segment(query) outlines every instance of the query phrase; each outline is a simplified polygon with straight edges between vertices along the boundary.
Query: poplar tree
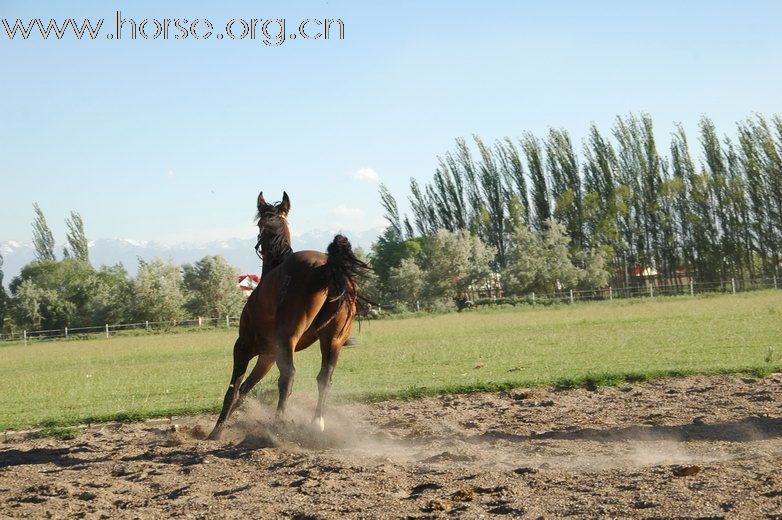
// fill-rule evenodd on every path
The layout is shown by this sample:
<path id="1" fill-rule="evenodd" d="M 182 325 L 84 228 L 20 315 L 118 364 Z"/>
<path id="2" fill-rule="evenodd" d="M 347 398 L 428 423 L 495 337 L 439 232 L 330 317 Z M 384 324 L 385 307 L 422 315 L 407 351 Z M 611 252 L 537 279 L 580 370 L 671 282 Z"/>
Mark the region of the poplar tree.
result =
<path id="1" fill-rule="evenodd" d="M 385 185 L 381 182 L 379 189 L 381 204 L 384 210 L 384 219 L 389 223 L 389 227 L 392 236 L 398 240 L 402 239 L 403 233 L 402 226 L 398 206 L 396 200 Z"/>
<path id="2" fill-rule="evenodd" d="M 55 242 L 51 231 L 47 224 L 45 217 L 40 207 L 37 203 L 33 203 L 35 218 L 32 225 L 33 229 L 33 243 L 35 251 L 35 258 L 40 261 L 55 261 L 55 256 L 54 252 Z"/>
<path id="3" fill-rule="evenodd" d="M 79 213 L 71 210 L 70 217 L 65 219 L 67 230 L 66 237 L 70 250 L 66 249 L 66 255 L 89 263 L 88 241 L 84 229 L 83 221 Z"/>
<path id="4" fill-rule="evenodd" d="M 527 221 L 530 210 L 528 195 L 527 183 L 524 170 L 518 148 L 510 138 L 507 137 L 502 140 L 497 141 L 495 145 L 495 149 L 501 169 L 505 186 L 506 204 L 508 205 L 510 214 L 513 205 L 518 204 L 521 211 L 521 216 Z"/>
<path id="5" fill-rule="evenodd" d="M 618 167 L 616 154 L 612 145 L 600 133 L 596 126 L 592 124 L 586 141 L 584 145 L 584 163 L 583 167 L 585 192 L 584 199 L 584 210 L 583 217 L 587 244 L 592 247 L 607 245 L 619 246 L 618 215 L 616 188 L 616 180 Z"/>
<path id="6" fill-rule="evenodd" d="M 534 229 L 540 231 L 544 229 L 545 223 L 551 216 L 551 210 L 549 190 L 546 180 L 543 161 L 543 155 L 540 142 L 532 133 L 526 133 L 521 140 L 521 146 L 526 158 L 531 181 L 531 197 L 533 213 L 531 220 Z"/>
<path id="7" fill-rule="evenodd" d="M 774 269 L 773 263 L 769 261 L 774 252 L 773 229 L 772 221 L 774 217 L 769 204 L 770 195 L 764 174 L 763 159 L 756 140 L 756 131 L 752 121 L 744 121 L 738 124 L 739 159 L 746 179 L 748 200 L 752 215 L 752 220 L 749 227 L 752 237 L 753 249 L 758 253 L 762 271 L 768 272 Z"/>
<path id="8" fill-rule="evenodd" d="M 505 264 L 506 249 L 507 199 L 503 175 L 496 159 L 496 155 L 492 149 L 486 146 L 478 136 L 473 136 L 481 157 L 478 167 L 479 177 L 482 199 L 484 203 L 479 234 L 484 242 L 494 247 L 496 251 L 496 261 L 501 269 Z"/>
<path id="9" fill-rule="evenodd" d="M 581 180 L 577 159 L 570 137 L 566 130 L 551 128 L 545 144 L 548 170 L 550 179 L 551 195 L 554 202 L 554 218 L 563 223 L 574 245 L 581 248 L 584 244 L 583 229 L 583 198 Z"/>
<path id="10" fill-rule="evenodd" d="M 755 139 L 761 160 L 762 175 L 766 186 L 767 201 L 768 207 L 767 213 L 769 222 L 767 226 L 768 232 L 767 241 L 771 250 L 771 257 L 774 273 L 778 270 L 780 262 L 780 249 L 782 249 L 782 144 L 780 132 L 782 128 L 777 117 L 776 125 L 777 133 L 777 140 L 775 141 L 773 133 L 765 118 L 761 115 L 757 115 L 754 124 Z"/>

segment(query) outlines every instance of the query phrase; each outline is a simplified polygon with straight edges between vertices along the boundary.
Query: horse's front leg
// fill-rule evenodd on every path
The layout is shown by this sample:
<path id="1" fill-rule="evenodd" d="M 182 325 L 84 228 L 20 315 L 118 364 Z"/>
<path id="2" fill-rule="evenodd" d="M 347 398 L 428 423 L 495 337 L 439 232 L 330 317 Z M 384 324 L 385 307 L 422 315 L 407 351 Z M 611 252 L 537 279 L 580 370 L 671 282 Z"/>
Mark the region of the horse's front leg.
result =
<path id="1" fill-rule="evenodd" d="M 276 413 L 276 421 L 281 421 L 285 416 L 287 400 L 291 393 L 293 385 L 295 373 L 294 359 L 294 352 L 297 341 L 295 338 L 283 338 L 278 343 L 276 361 L 280 374 L 278 382 L 278 387 L 279 395 Z"/>
<path id="2" fill-rule="evenodd" d="M 231 381 L 224 397 L 222 409 L 215 426 L 209 436 L 210 441 L 219 439 L 220 434 L 225 421 L 226 421 L 235 407 L 240 388 L 242 378 L 252 357 L 251 348 L 251 343 L 247 341 L 240 336 L 236 342 L 233 351 L 233 369 L 231 377 Z"/>

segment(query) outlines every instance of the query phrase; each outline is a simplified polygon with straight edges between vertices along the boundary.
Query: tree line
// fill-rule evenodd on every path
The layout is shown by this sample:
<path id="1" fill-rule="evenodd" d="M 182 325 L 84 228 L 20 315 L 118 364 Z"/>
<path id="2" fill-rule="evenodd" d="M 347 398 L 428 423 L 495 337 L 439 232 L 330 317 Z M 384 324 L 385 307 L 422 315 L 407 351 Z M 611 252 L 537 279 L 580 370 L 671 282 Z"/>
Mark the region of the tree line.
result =
<path id="1" fill-rule="evenodd" d="M 393 280 L 399 269 L 410 271 L 412 261 L 425 270 L 422 245 L 442 233 L 468 233 L 490 248 L 492 256 L 487 266 L 507 294 L 521 294 L 537 289 L 558 289 L 680 283 L 686 278 L 700 282 L 777 275 L 782 243 L 782 117 L 757 115 L 737 123 L 735 136 L 720 136 L 712 120 L 705 116 L 699 121 L 697 144 L 692 145 L 680 123 L 672 134 L 667 157 L 659 150 L 649 114 L 619 116 L 608 133 L 603 133 L 593 124 L 578 150 L 566 129 L 553 128 L 542 138 L 531 133 L 486 144 L 479 136 L 456 140 L 455 147 L 440 158 L 431 182 L 410 181 L 410 215 L 401 215 L 395 197 L 382 185 L 379 193 L 389 227 L 374 246 L 371 257 L 378 271 L 377 290 L 392 296 L 397 285 Z"/>
<path id="2" fill-rule="evenodd" d="M 122 264 L 94 269 L 89 260 L 89 250 L 82 217 L 74 211 L 66 220 L 67 235 L 61 258 L 56 259 L 53 235 L 39 206 L 34 204 L 33 240 L 35 260 L 23 267 L 20 273 L 9 284 L 10 294 L 3 288 L 2 255 L 0 257 L 0 330 L 47 330 L 146 321 L 169 321 L 201 316 L 208 317 L 236 316 L 240 313 L 245 299 L 237 287 L 239 272 L 220 256 L 206 256 L 193 264 L 178 265 L 158 259 L 146 261 L 139 258 L 138 274 L 132 279 Z"/>
<path id="3" fill-rule="evenodd" d="M 456 140 L 454 148 L 438 158 L 438 165 L 430 182 L 410 181 L 410 214 L 401 214 L 395 197 L 381 184 L 380 197 L 388 226 L 367 255 L 375 271 L 364 280 L 362 294 L 379 303 L 395 303 L 402 307 L 435 307 L 483 294 L 516 296 L 579 289 L 715 281 L 779 275 L 782 240 L 782 117 L 757 115 L 737 123 L 734 136 L 721 135 L 708 117 L 699 119 L 697 140 L 693 145 L 680 124 L 671 135 L 667 155 L 660 151 L 649 114 L 619 116 L 607 133 L 592 125 L 578 149 L 566 129 L 551 128 L 543 138 L 530 133 L 487 143 L 478 136 Z M 2 288 L 2 260 L 0 256 L 0 321 L 17 327 L 58 328 L 88 324 L 237 314 L 243 302 L 234 285 L 237 272 L 220 257 L 206 257 L 192 266 L 177 266 L 160 261 L 140 262 L 138 275 L 132 280 L 121 265 L 92 269 L 82 218 L 74 211 L 66 220 L 67 234 L 61 260 L 56 260 L 54 238 L 37 203 L 32 233 L 37 258 L 10 283 L 10 295 Z"/>

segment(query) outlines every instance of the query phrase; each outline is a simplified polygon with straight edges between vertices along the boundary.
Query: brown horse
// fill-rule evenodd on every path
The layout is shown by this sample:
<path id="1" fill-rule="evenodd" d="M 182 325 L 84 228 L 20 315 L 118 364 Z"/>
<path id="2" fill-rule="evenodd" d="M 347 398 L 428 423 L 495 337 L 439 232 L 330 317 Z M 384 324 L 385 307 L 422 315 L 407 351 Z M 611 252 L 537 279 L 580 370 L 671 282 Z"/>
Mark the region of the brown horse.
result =
<path id="1" fill-rule="evenodd" d="M 261 191 L 257 200 L 259 234 L 256 248 L 263 259 L 262 281 L 248 299 L 240 317 L 239 336 L 233 348 L 233 370 L 220 415 L 209 439 L 217 439 L 227 418 L 250 391 L 276 363 L 280 373 L 278 385 L 279 395 L 276 417 L 280 419 L 284 416 L 287 399 L 291 391 L 295 372 L 294 353 L 308 347 L 319 339 L 322 359 L 320 372 L 317 376 L 319 395 L 314 421 L 319 430 L 324 430 L 323 410 L 340 350 L 349 336 L 352 324 L 357 312 L 357 276 L 368 266 L 356 258 L 346 237 L 337 235 L 327 249 L 328 254 L 314 251 L 292 252 L 287 221 L 291 203 L 286 193 L 280 204 L 267 204 Z M 257 355 L 258 359 L 247 379 L 242 380 L 251 359 Z"/>

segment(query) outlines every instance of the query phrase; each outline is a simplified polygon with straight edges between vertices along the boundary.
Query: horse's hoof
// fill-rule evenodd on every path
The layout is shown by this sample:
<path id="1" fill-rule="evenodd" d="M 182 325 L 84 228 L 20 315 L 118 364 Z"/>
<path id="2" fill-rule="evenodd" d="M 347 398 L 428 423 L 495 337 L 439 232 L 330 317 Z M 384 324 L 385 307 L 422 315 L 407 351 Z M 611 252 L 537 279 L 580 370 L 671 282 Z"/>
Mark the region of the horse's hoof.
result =
<path id="1" fill-rule="evenodd" d="M 276 414 L 273 422 L 272 426 L 275 432 L 279 433 L 283 433 L 290 429 L 290 425 L 291 421 L 285 416 L 280 414 Z"/>
<path id="2" fill-rule="evenodd" d="M 322 433 L 325 429 L 325 423 L 323 417 L 321 416 L 322 417 L 317 417 L 313 420 L 313 424 L 318 431 Z"/>

